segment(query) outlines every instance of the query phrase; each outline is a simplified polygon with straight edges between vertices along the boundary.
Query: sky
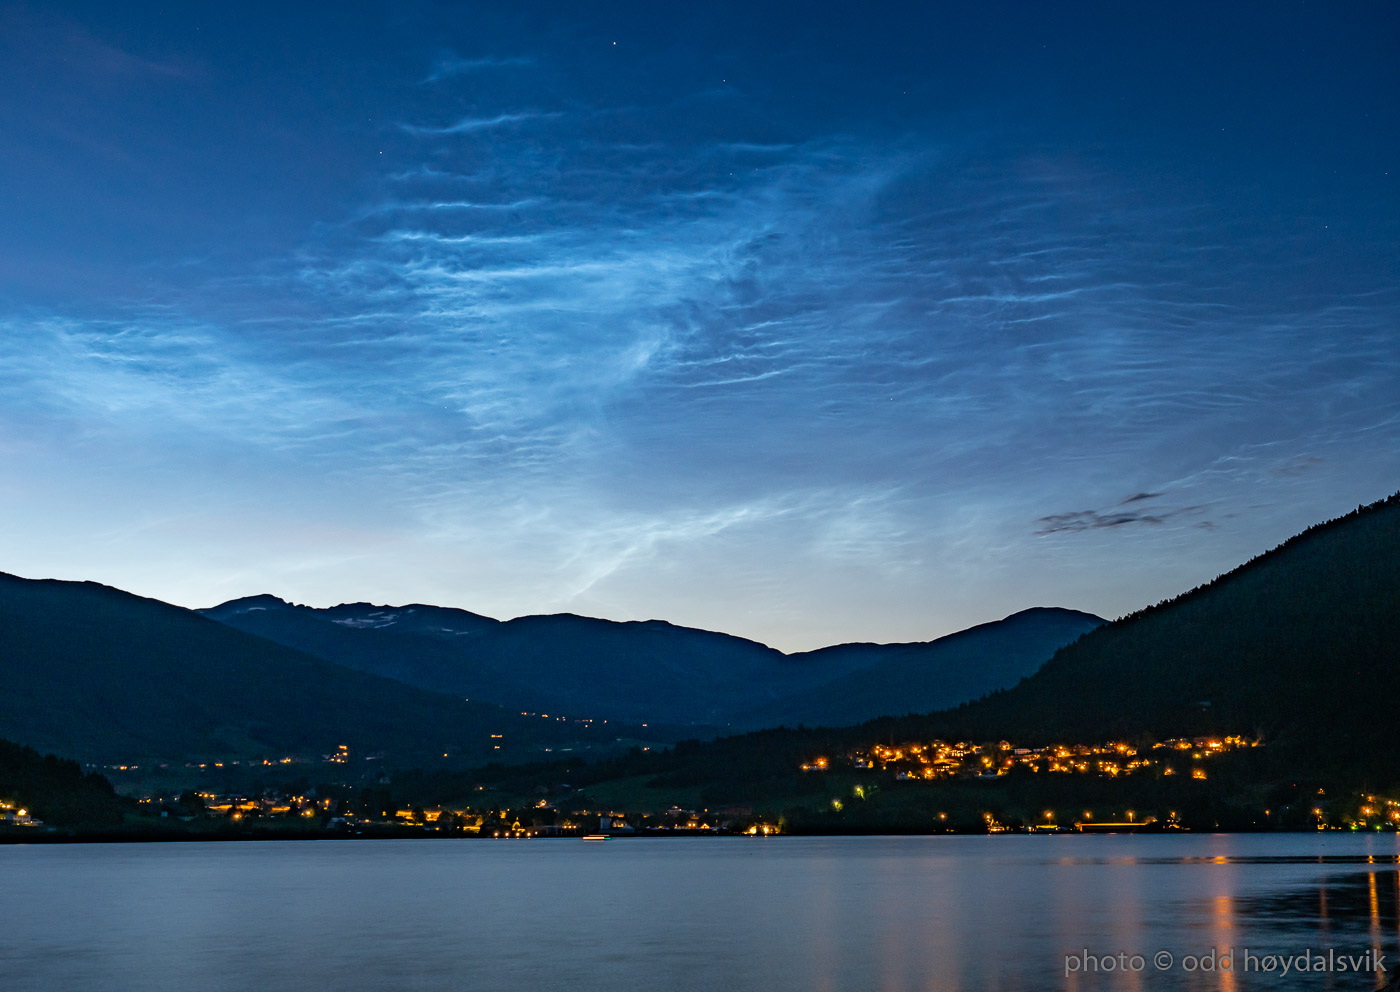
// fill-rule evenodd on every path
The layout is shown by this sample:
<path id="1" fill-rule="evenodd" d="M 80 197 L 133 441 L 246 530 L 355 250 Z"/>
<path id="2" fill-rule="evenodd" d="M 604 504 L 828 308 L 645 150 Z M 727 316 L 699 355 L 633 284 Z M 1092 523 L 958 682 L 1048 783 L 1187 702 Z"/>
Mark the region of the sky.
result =
<path id="1" fill-rule="evenodd" d="M 1034 606 L 1065 606 L 1112 618 L 1194 587 L 1320 521 L 1400 489 L 1400 6 L 1387 2 L 1237 4 L 470 4 L 95 4 L 0 4 L 0 570 L 27 576 L 93 580 L 194 608 L 264 591 L 307 604 L 431 602 L 500 617 L 565 611 L 624 620 L 656 618 L 749 636 L 789 651 L 844 641 L 921 641 Z"/>

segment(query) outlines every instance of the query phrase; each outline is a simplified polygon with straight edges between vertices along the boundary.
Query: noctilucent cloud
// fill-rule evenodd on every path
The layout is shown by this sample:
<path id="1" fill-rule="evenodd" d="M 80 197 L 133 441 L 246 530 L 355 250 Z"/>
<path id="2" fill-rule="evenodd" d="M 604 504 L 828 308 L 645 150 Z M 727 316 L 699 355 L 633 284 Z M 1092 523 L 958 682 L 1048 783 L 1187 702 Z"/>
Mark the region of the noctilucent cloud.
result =
<path id="1" fill-rule="evenodd" d="M 1316 4 L 447 4 L 3 4 L 0 25 L 0 569 L 24 575 L 91 579 L 192 607 L 263 591 L 306 603 L 430 601 L 499 616 L 562 611 L 718 628 L 793 650 L 846 640 L 923 640 L 1040 604 L 1117 616 L 1205 581 L 1313 523 L 1391 493 L 1400 475 L 1400 10 L 1394 3 Z"/>

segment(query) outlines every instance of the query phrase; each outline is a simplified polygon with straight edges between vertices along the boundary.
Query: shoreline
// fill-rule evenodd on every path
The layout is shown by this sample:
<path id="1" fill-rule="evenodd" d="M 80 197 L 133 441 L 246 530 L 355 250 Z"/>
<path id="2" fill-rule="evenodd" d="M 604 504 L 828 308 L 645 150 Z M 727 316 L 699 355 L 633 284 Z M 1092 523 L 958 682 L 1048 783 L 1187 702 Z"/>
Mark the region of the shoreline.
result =
<path id="1" fill-rule="evenodd" d="M 271 829 L 260 830 L 167 831 L 140 829 L 86 830 L 39 829 L 0 833 L 0 846 L 48 845 L 55 844 L 196 843 L 295 841 L 397 840 L 434 841 L 454 840 L 489 841 L 581 841 L 585 834 L 518 834 L 503 836 L 482 836 L 472 833 L 442 833 L 408 829 L 375 829 L 314 831 Z M 641 831 L 606 835 L 608 840 L 726 838 L 765 839 L 832 837 L 1084 837 L 1166 836 L 1349 835 L 1400 835 L 1400 831 L 1367 831 L 1343 829 L 1197 830 L 1183 828 L 1170 830 L 1086 831 L 1010 831 L 988 832 L 944 830 L 934 831 L 806 831 L 754 835 L 743 831 Z"/>

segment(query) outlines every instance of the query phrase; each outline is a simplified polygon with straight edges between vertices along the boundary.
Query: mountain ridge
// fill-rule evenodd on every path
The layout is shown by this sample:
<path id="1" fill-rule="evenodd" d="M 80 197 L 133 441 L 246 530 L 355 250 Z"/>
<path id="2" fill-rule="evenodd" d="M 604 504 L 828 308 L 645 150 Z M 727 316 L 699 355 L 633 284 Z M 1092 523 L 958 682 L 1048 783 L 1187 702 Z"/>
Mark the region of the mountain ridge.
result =
<path id="1" fill-rule="evenodd" d="M 97 583 L 24 578 L 0 572 L 0 736 L 40 749 L 86 760 L 111 761 L 320 753 L 344 743 L 360 752 L 386 751 L 401 755 L 454 753 L 493 758 L 508 733 L 511 750 L 577 738 L 572 728 L 546 726 L 496 706 L 431 692 L 343 666 L 252 635 L 176 606 Z"/>
<path id="2" fill-rule="evenodd" d="M 932 641 L 885 644 L 855 642 L 789 654 L 744 637 L 656 620 L 617 621 L 566 613 L 522 616 L 502 621 L 445 606 L 354 604 L 317 608 L 289 603 L 269 594 L 258 594 L 199 611 L 234 627 L 332 661 L 432 690 L 495 701 L 529 710 L 559 711 L 643 722 L 656 721 L 720 728 L 754 728 L 774 722 L 804 722 L 839 714 L 847 724 L 875 716 L 956 704 L 1006 686 L 1038 667 L 1055 649 L 1104 621 L 1090 614 L 1057 607 L 1034 607 L 974 628 L 978 650 L 964 648 L 965 630 Z M 895 686 L 878 668 L 898 656 L 901 684 Z M 863 676 L 857 693 L 820 686 Z M 861 700 L 860 705 L 841 715 L 842 699 Z"/>

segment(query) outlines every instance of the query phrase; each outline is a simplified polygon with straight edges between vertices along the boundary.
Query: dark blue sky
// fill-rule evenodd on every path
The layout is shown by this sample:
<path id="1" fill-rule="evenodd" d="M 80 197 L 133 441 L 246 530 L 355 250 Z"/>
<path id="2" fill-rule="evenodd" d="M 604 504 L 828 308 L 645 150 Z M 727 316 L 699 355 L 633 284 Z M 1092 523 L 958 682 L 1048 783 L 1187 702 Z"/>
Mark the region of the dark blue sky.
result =
<path id="1" fill-rule="evenodd" d="M 1199 583 L 1316 521 L 1392 492 L 1400 478 L 1400 14 L 1393 3 L 1233 5 L 696 5 L 474 5 L 402 3 L 387 5 L 0 4 L 0 570 L 93 579 L 192 606 L 265 590 L 304 602 L 427 600 L 503 616 L 560 610 L 711 626 L 794 648 L 850 639 L 920 640 L 1038 604 L 1120 614 Z"/>

